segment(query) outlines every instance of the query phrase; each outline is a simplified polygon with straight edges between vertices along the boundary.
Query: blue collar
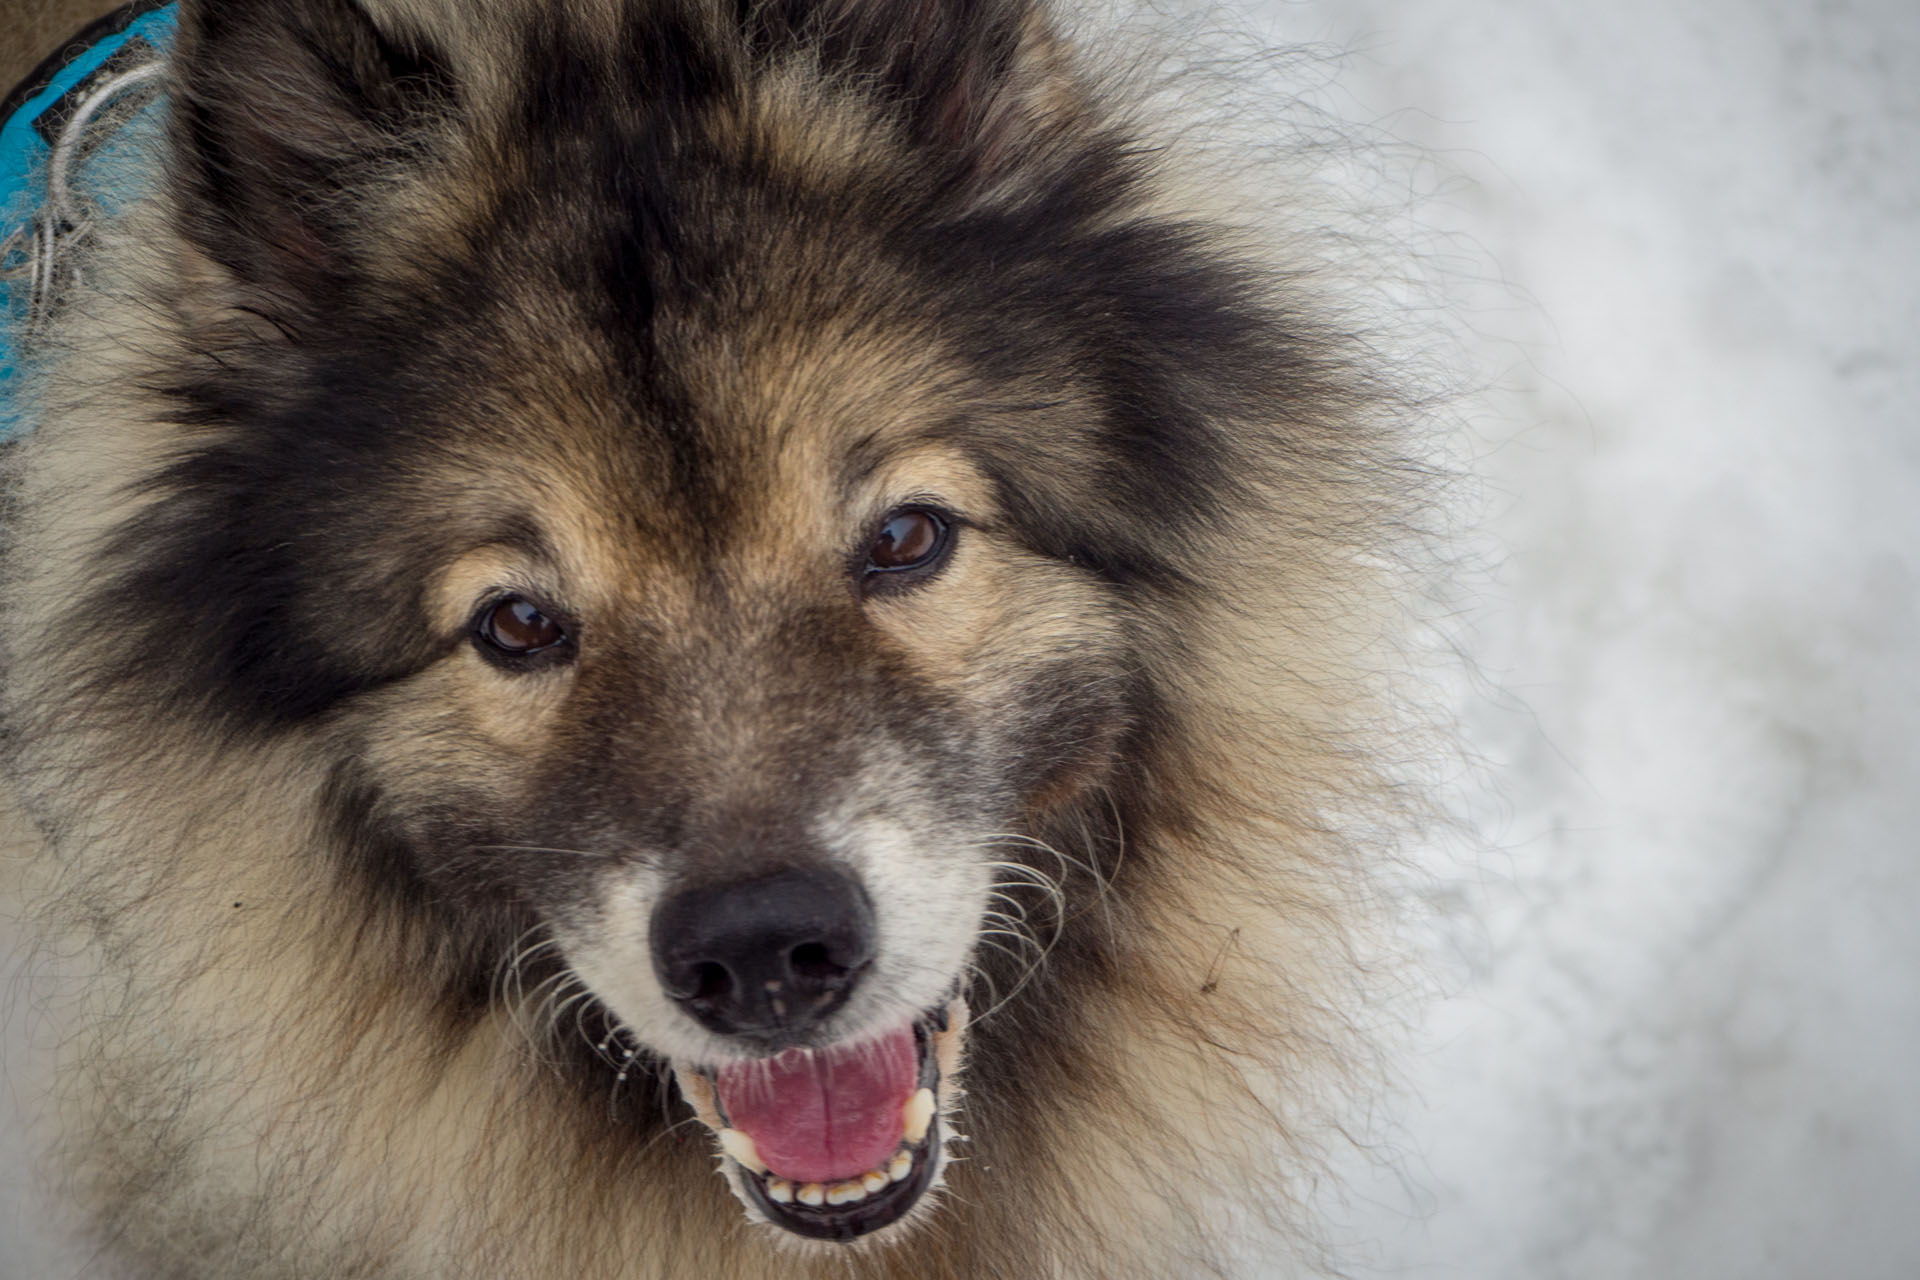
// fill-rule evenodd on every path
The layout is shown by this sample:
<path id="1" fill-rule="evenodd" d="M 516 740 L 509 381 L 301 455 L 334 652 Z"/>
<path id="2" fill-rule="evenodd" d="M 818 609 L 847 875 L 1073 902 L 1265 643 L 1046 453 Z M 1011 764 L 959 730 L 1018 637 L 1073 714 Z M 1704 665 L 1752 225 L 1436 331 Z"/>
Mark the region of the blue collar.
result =
<path id="1" fill-rule="evenodd" d="M 51 306 L 70 248 L 85 237 L 95 218 L 109 216 L 147 186 L 139 166 L 129 162 L 140 154 L 139 139 L 158 127 L 159 78 L 176 23 L 176 4 L 137 0 L 93 23 L 37 68 L 0 103 L 0 441 L 21 433 L 28 426 L 15 367 Z"/>

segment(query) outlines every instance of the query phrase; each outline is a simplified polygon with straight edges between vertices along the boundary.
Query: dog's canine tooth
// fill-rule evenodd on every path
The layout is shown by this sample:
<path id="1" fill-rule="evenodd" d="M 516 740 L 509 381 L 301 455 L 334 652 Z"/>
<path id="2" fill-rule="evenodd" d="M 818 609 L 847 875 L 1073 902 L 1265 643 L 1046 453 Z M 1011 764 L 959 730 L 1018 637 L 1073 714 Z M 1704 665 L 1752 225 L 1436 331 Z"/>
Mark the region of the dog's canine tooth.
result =
<path id="1" fill-rule="evenodd" d="M 719 1131 L 718 1137 L 722 1148 L 735 1162 L 757 1174 L 767 1174 L 767 1167 L 758 1155 L 757 1148 L 751 1136 L 738 1129 L 728 1128 Z"/>
<path id="2" fill-rule="evenodd" d="M 935 1097 L 932 1089 L 923 1087 L 910 1097 L 903 1109 L 903 1118 L 905 1125 L 904 1137 L 907 1142 L 918 1143 L 925 1139 L 936 1109 Z"/>

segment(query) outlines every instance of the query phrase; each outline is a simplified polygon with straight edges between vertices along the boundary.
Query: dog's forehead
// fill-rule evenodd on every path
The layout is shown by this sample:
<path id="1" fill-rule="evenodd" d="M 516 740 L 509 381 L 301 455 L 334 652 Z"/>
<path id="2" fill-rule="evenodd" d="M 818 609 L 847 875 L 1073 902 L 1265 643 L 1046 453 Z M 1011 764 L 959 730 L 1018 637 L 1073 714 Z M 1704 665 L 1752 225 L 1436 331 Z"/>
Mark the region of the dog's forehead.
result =
<path id="1" fill-rule="evenodd" d="M 809 509 L 846 504 L 902 454 L 954 448 L 955 430 L 992 392 L 954 341 L 955 319 L 935 291 L 877 253 L 837 244 L 833 225 L 773 224 L 760 232 L 787 245 L 779 251 L 746 243 L 753 236 L 688 219 L 675 254 L 659 254 L 643 280 L 614 280 L 579 265 L 580 247 L 527 243 L 519 278 L 491 276 L 486 314 L 451 321 L 436 346 L 447 373 L 428 380 L 453 385 L 452 415 L 507 426 L 521 447 L 549 457 L 556 478 L 619 508 L 704 521 L 748 522 L 771 503 L 801 498 Z M 449 265 L 456 274 L 489 269 L 483 260 Z M 447 296 L 471 295 L 467 280 L 446 284 Z M 626 233 L 617 226 L 604 232 L 609 241 Z M 625 215 L 602 210 L 611 223 Z"/>
<path id="2" fill-rule="evenodd" d="M 448 300 L 438 356 L 447 373 L 428 382 L 496 382 L 456 388 L 451 415 L 506 425 L 519 452 L 540 457 L 540 502 L 576 509 L 572 523 L 604 547 L 665 541 L 684 557 L 717 546 L 815 547 L 846 541 L 848 517 L 888 488 L 980 490 L 961 462 L 957 429 L 999 391 L 965 354 L 979 347 L 980 317 L 926 277 L 907 227 L 898 140 L 884 115 L 801 59 L 762 61 L 747 56 L 742 28 L 719 7 L 617 2 L 547 13 L 544 7 L 503 0 L 484 22 L 413 0 L 395 0 L 390 16 L 452 41 L 456 66 L 498 81 L 466 97 L 462 130 L 503 132 L 422 178 L 471 253 L 432 256 L 421 292 Z M 510 120 L 490 117 L 486 102 L 514 104 Z M 652 61 L 680 48 L 671 76 Z"/>
<path id="3" fill-rule="evenodd" d="M 499 387 L 480 391 L 485 407 L 459 409 L 479 448 L 439 450 L 439 487 L 466 510 L 496 516 L 519 510 L 568 576 L 614 577 L 655 591 L 707 571 L 787 578 L 838 563 L 877 519 L 904 501 L 931 501 L 976 517 L 987 514 L 993 495 L 966 429 L 974 394 L 964 369 L 931 334 L 913 327 L 826 316 L 814 325 L 749 325 L 731 332 L 708 326 L 673 334 L 642 385 L 562 359 L 550 343 Z M 511 468 L 500 468 L 496 436 L 502 426 L 515 437 Z"/>

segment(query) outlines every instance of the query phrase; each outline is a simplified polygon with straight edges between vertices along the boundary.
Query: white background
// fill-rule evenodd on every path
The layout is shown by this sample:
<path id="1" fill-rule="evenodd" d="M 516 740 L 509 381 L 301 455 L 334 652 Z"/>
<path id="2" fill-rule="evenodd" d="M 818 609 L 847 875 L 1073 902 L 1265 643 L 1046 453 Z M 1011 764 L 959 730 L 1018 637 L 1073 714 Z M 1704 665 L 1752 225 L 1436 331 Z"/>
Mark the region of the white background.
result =
<path id="1" fill-rule="evenodd" d="M 1323 62 L 1311 92 L 1317 105 L 1422 155 L 1406 203 L 1478 344 L 1465 429 L 1486 484 L 1484 531 L 1495 560 L 1458 627 L 1485 679 L 1459 709 L 1492 787 L 1467 799 L 1480 833 L 1468 856 L 1439 859 L 1429 960 L 1446 993 L 1420 1027 L 1377 1164 L 1363 1169 L 1334 1229 L 1353 1274 L 1504 1280 L 1787 1277 L 1908 1280 L 1920 1271 L 1920 897 L 1916 558 L 1920 556 L 1920 378 L 1911 354 L 1920 331 L 1920 5 L 1899 0 L 1312 0 L 1249 0 L 1234 16 L 1272 40 L 1344 49 L 1328 84 Z M 45 1274 L 20 1189 L 17 1127 L 0 1129 L 0 1277 Z"/>
<path id="2" fill-rule="evenodd" d="M 1352 1198 L 1345 1238 L 1354 1273 L 1489 1280 L 1920 1276 L 1920 698 L 1920 371 L 1920 4 L 1730 0 L 1267 0 L 1250 11 L 1276 41 L 1327 41 L 1350 51 L 1324 101 L 1426 150 L 1437 181 L 1420 221 L 1453 234 L 1462 265 L 1496 278 L 1464 289 L 1489 391 L 1468 414 L 1500 562 L 1466 626 L 1468 646 L 1490 685 L 1462 708 L 1498 793 L 1475 803 L 1483 851 L 1435 866 L 1448 881 L 1434 963 L 1451 994 L 1427 1018 L 1387 1153 L 1400 1161 Z"/>

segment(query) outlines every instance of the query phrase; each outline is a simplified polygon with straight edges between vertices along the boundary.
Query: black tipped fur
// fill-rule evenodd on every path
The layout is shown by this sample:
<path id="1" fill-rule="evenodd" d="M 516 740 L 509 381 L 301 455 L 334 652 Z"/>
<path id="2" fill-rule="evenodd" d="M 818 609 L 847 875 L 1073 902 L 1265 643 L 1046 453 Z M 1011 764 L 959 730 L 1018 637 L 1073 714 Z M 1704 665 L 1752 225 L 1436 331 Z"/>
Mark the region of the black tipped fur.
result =
<path id="1" fill-rule="evenodd" d="M 312 1173 L 312 1205 L 266 1267 L 231 1200 L 171 1218 L 157 1172 L 112 1210 L 148 1224 L 129 1257 L 218 1256 L 226 1275 L 312 1275 L 304 1241 L 344 1223 L 338 1274 L 416 1275 L 403 1260 L 485 1245 L 520 1248 L 517 1274 L 712 1274 L 714 1258 L 790 1262 L 795 1275 L 1143 1277 L 1214 1265 L 1217 1241 L 1185 1197 L 1288 1142 L 1278 1122 L 1242 1149 L 1177 1108 L 1197 1096 L 1256 1127 L 1267 1100 L 1240 1072 L 1302 1059 L 1339 994 L 1273 995 L 1318 928 L 1339 953 L 1347 885 L 1314 880 L 1353 852 L 1325 815 L 1365 809 L 1371 777 L 1343 721 L 1345 639 L 1311 640 L 1401 499 L 1364 384 L 1288 280 L 1158 205 L 1161 158 L 1124 131 L 1030 0 L 657 0 L 455 7 L 448 32 L 346 0 L 183 0 L 165 229 L 136 309 L 164 317 L 164 350 L 113 390 L 146 413 L 112 497 L 143 500 L 110 526 L 82 589 L 35 615 L 62 692 L 22 712 L 51 745 L 13 748 L 49 830 L 105 830 L 185 917 L 247 875 L 267 878 L 287 955 L 322 955 L 280 1016 L 295 1040 L 341 1011 L 347 1043 L 288 1070 L 289 1179 L 337 1157 L 298 1126 L 352 1123 L 357 1100 L 304 1108 L 346 1080 L 507 1136 L 453 1170 L 425 1145 L 367 1175 L 480 1179 L 439 1188 L 448 1230 L 408 1256 L 411 1201 L 375 1226 Z M 960 1129 L 977 1144 L 933 1230 L 824 1263 L 759 1250 L 683 1130 L 669 1075 L 557 945 L 600 924 L 608 881 L 663 888 L 785 872 L 824 859 L 823 815 L 881 810 L 899 810 L 1014 878 L 994 891 L 1036 945 L 1008 952 L 983 925 L 956 981 L 994 1018 L 975 1033 Z M 920 450 L 937 481 L 983 490 L 938 578 L 882 602 L 861 591 L 857 568 L 883 510 L 949 495 L 887 494 L 875 512 L 770 491 L 798 456 L 840 483 Z M 473 598 L 445 601 L 453 567 L 485 549 L 510 565 L 480 590 L 523 593 L 566 620 L 579 652 L 534 671 L 474 659 Z M 189 772 L 202 752 L 208 779 L 305 762 L 265 789 L 279 843 L 235 868 L 197 864 L 210 823 L 166 808 L 165 768 Z M 1233 911 L 1283 921 L 1267 967 L 1200 984 Z M 924 623 L 899 619 L 970 571 L 996 588 Z M 206 959 L 166 957 L 183 992 L 238 954 L 214 931 Z M 496 1051 L 501 1019 L 551 1015 L 531 1055 Z M 233 1195 L 265 1224 L 273 1206 L 264 1178 Z M 1137 1024 L 1151 1067 L 1113 1057 Z M 83 801 L 51 782 L 73 763 Z"/>
<path id="2" fill-rule="evenodd" d="M 267 306 L 288 308 L 290 323 L 318 319 L 367 274 L 351 260 L 373 206 L 354 197 L 356 188 L 429 158 L 432 123 L 451 106 L 457 90 L 442 58 L 422 41 L 384 33 L 353 0 L 306 0 L 293 4 L 239 0 L 217 5 L 184 5 L 172 99 L 185 232 L 211 256 L 259 289 Z"/>
<path id="3" fill-rule="evenodd" d="M 189 449 L 158 486 L 177 496 L 128 532 L 140 566 L 116 589 L 106 624 L 153 634 L 146 665 L 167 670 L 188 697 L 263 723 L 305 719 L 435 658 L 409 584 L 354 571 L 380 504 L 403 501 L 409 475 L 469 435 L 476 449 L 514 427 L 476 424 L 493 370 L 524 363 L 521 280 L 594 320 L 607 400 L 630 415 L 636 465 L 670 467 L 676 494 L 709 526 L 725 522 L 725 441 L 708 431 L 658 330 L 721 332 L 783 289 L 787 245 L 811 245 L 856 285 L 871 254 L 921 282 L 902 320 L 951 340 L 986 385 L 1046 385 L 1069 373 L 1100 410 L 1096 428 L 1017 402 L 964 410 L 950 430 L 994 476 L 1009 517 L 1032 548 L 1123 585 L 1170 589 L 1205 573 L 1205 546 L 1242 480 L 1288 462 L 1284 433 L 1249 454 L 1232 423 L 1314 418 L 1329 388 L 1312 334 L 1293 335 L 1254 274 L 1213 250 L 1203 230 L 1136 216 L 1141 159 L 1098 128 L 1024 175 L 1018 208 L 970 207 L 950 188 L 956 143 L 922 139 L 887 184 L 809 185 L 713 138 L 716 104 L 741 102 L 775 54 L 816 40 L 824 67 L 897 106 L 925 105 L 961 76 L 998 74 L 1028 14 L 1026 4 L 917 4 L 903 26 L 885 4 L 751 5 L 737 46 L 669 3 L 627 9 L 617 53 L 592 47 L 557 14 L 522 34 L 521 103 L 511 133 L 467 140 L 498 172 L 448 173 L 431 139 L 480 125 L 457 114 L 457 76 L 420 42 L 382 33 L 348 0 L 304 0 L 292 5 L 190 8 L 179 107 L 183 229 L 252 287 L 236 305 L 265 311 L 293 334 L 234 338 L 231 319 L 204 319 L 207 359 L 183 371 L 172 391 Z M 404 245 L 440 230 L 386 220 L 396 185 L 424 205 L 477 183 L 486 196 L 457 232 L 462 253 L 439 243 L 407 285 L 368 278 L 357 254 L 376 237 Z M 410 551 L 423 564 L 444 555 L 432 539 Z"/>
<path id="4" fill-rule="evenodd" d="M 535 506 L 396 527 L 384 510 L 416 501 L 416 479 L 446 455 L 519 448 L 526 426 L 493 421 L 488 392 L 496 371 L 537 360 L 519 316 L 530 295 L 502 286 L 527 277 L 589 319 L 616 449 L 669 476 L 661 521 L 710 530 L 730 519 L 729 455 L 755 446 L 705 420 L 661 331 L 724 333 L 789 284 L 783 252 L 804 245 L 859 281 L 859 257 L 876 254 L 915 285 L 911 298 L 854 299 L 946 338 L 986 387 L 1050 385 L 1068 372 L 1096 411 L 1091 420 L 1046 401 L 964 405 L 941 430 L 989 476 L 1011 531 L 1030 549 L 1099 578 L 1144 616 L 1148 597 L 1208 589 L 1211 540 L 1234 538 L 1227 517 L 1290 462 L 1284 423 L 1317 415 L 1328 384 L 1311 334 L 1295 337 L 1256 273 L 1216 251 L 1204 230 L 1135 213 L 1147 172 L 1122 137 L 1089 126 L 1074 149 L 1030 159 L 1017 208 L 968 204 L 954 183 L 986 181 L 974 153 L 996 92 L 1012 92 L 1014 51 L 1033 18 L 1029 4 L 752 4 L 732 36 L 677 3 L 627 7 L 614 50 L 597 47 L 556 12 L 518 34 L 520 96 L 500 136 L 458 113 L 458 76 L 423 41 L 382 32 L 348 0 L 192 8 L 180 75 L 181 228 L 290 328 L 233 345 L 223 316 L 210 317 L 206 355 L 169 389 L 184 449 L 150 487 L 165 498 L 121 533 L 121 572 L 85 615 L 89 633 L 127 636 L 116 685 L 172 691 L 176 707 L 244 735 L 290 729 L 426 669 L 466 640 L 427 622 L 423 577 L 390 566 L 434 566 L 476 542 L 541 542 Z M 463 847 L 512 837 L 450 814 L 397 815 L 357 785 L 336 792 L 347 847 L 375 888 L 450 933 L 448 982 L 473 991 L 505 960 L 516 891 L 472 879 Z M 756 153 L 729 151 L 712 135 L 775 65 L 803 53 L 886 115 L 905 112 L 912 144 L 887 183 L 805 184 Z M 356 254 L 379 234 L 406 243 L 429 229 L 354 221 L 385 208 L 397 183 L 429 207 L 452 189 L 484 190 L 452 248 L 440 244 L 409 290 L 368 278 Z M 1079 757 L 1085 742 L 1135 758 L 1151 725 L 1126 712 L 1134 744 L 1115 747 L 1101 707 L 1075 710 L 1072 671 L 1058 673 L 1059 717 L 1036 717 L 1027 754 L 1043 771 Z M 1063 821 L 1072 830 L 1137 827 L 1146 819 L 1102 803 Z M 443 153 L 464 129 L 464 153 L 492 158 L 489 173 L 449 173 Z M 425 909 L 451 894 L 479 908 L 467 915 Z M 1279 434 L 1250 442 L 1238 423 L 1283 423 Z M 1144 682 L 1119 694 L 1137 709 L 1155 697 Z M 557 813 L 545 842 L 562 843 L 573 822 Z M 1177 631 L 1142 641 L 1178 648 Z"/>

